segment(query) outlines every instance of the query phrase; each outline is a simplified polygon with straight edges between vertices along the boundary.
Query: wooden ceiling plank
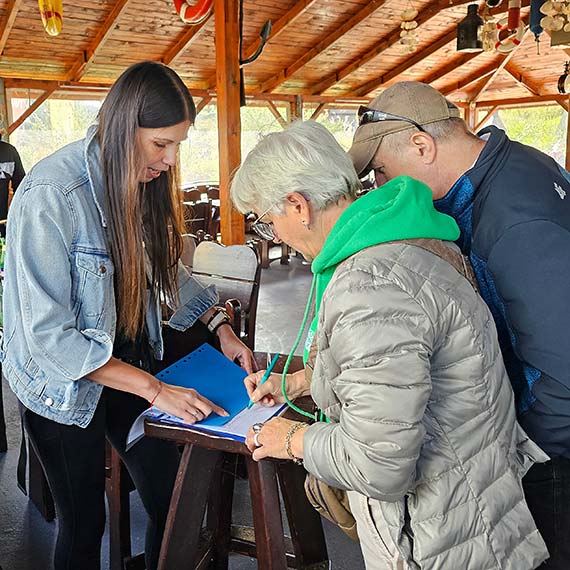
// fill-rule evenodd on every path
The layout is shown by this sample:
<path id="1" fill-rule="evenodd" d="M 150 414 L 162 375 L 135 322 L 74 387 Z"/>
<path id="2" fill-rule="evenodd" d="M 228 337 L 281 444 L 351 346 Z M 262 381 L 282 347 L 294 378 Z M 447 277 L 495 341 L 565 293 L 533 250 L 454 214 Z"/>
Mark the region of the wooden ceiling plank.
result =
<path id="1" fill-rule="evenodd" d="M 464 89 L 470 85 L 487 77 L 495 71 L 501 61 L 497 60 L 482 68 L 478 69 L 461 80 L 447 85 L 439 90 L 443 95 L 447 96 L 457 91 Z"/>
<path id="2" fill-rule="evenodd" d="M 1 57 L 7 42 L 15 21 L 15 19 L 23 1 L 24 0 L 9 0 L 8 4 L 6 8 L 6 17 L 4 23 L 3 21 L 2 33 L 0 37 L 0 57 Z"/>
<path id="3" fill-rule="evenodd" d="M 371 0 L 358 12 L 350 18 L 336 30 L 332 33 L 325 33 L 313 48 L 312 48 L 290 65 L 279 72 L 272 78 L 261 85 L 261 92 L 270 92 L 283 83 L 308 63 L 331 46 L 343 36 L 354 28 L 370 16 L 384 4 L 387 0 Z"/>
<path id="4" fill-rule="evenodd" d="M 567 99 L 567 95 L 540 95 L 542 96 L 514 97 L 494 100 L 480 101 L 476 102 L 475 104 L 477 108 L 484 107 L 482 108 L 489 107 L 496 105 L 503 107 L 524 106 L 539 106 L 545 103 L 559 103 L 560 101 L 565 102 Z"/>
<path id="5" fill-rule="evenodd" d="M 284 130 L 287 126 L 287 121 L 281 114 L 274 103 L 271 101 L 267 101 L 267 106 L 275 118 Z"/>
<path id="6" fill-rule="evenodd" d="M 126 9 L 129 0 L 118 0 L 107 17 L 88 48 L 84 51 L 83 56 L 78 59 L 72 66 L 68 73 L 66 74 L 65 81 L 78 81 L 86 72 L 92 64 L 94 59 L 99 51 L 104 45 L 115 28 L 118 21 Z"/>
<path id="7" fill-rule="evenodd" d="M 213 11 L 204 21 L 197 25 L 187 27 L 174 44 L 161 58 L 162 62 L 166 65 L 175 65 L 177 60 L 190 46 L 198 37 L 200 33 L 209 20 L 213 16 Z M 215 86 L 215 73 L 212 80 Z"/>
<path id="8" fill-rule="evenodd" d="M 506 65 L 504 69 L 519 85 L 523 87 L 533 95 L 537 96 L 542 95 L 542 90 L 536 85 L 527 77 L 524 77 L 520 69 L 511 62 Z"/>
<path id="9" fill-rule="evenodd" d="M 395 78 L 402 73 L 421 62 L 425 59 L 429 57 L 434 53 L 456 39 L 456 27 L 455 25 L 438 39 L 424 49 L 417 51 L 403 62 L 378 78 L 370 80 L 350 93 L 356 96 L 366 96 L 380 86 Z"/>
<path id="10" fill-rule="evenodd" d="M 299 0 L 282 16 L 274 23 L 272 21 L 272 30 L 268 42 L 273 41 L 289 26 L 290 26 L 318 0 Z M 242 54 L 242 58 L 246 59 L 252 56 L 258 49 L 261 43 L 261 38 L 258 37 L 257 39 L 246 47 Z"/>
<path id="11" fill-rule="evenodd" d="M 24 112 L 21 116 L 8 126 L 8 133 L 9 135 L 25 121 L 44 101 L 48 99 L 51 94 L 55 91 L 56 87 L 51 87 L 53 88 L 48 89 L 33 102 Z"/>
<path id="12" fill-rule="evenodd" d="M 490 109 L 484 116 L 475 126 L 476 127 L 472 130 L 476 133 L 499 108 L 499 107 L 500 106 L 496 105 Z"/>
<path id="13" fill-rule="evenodd" d="M 398 24 L 391 32 L 370 48 L 366 50 L 365 54 L 357 58 L 340 70 L 330 75 L 311 88 L 311 94 L 320 94 L 322 93 L 362 67 L 381 54 L 382 52 L 396 44 L 400 39 L 401 28 Z M 416 20 L 419 27 L 427 22 L 434 17 L 440 15 L 443 10 L 450 7 L 449 0 L 433 0 L 430 4 L 420 11 Z M 451 7 L 468 3 L 474 0 L 457 0 Z"/>

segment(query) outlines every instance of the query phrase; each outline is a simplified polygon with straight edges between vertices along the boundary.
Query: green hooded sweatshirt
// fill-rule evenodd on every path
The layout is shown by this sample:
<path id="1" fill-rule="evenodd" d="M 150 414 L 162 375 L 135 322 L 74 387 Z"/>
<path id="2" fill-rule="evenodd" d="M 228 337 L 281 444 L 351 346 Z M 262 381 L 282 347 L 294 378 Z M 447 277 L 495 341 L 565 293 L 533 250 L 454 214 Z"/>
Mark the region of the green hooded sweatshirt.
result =
<path id="1" fill-rule="evenodd" d="M 437 211 L 433 205 L 433 196 L 428 186 L 421 182 L 406 176 L 402 176 L 393 179 L 378 189 L 370 192 L 353 202 L 341 215 L 330 232 L 319 255 L 314 259 L 311 267 L 314 277 L 316 296 L 316 314 L 312 322 L 305 345 L 305 362 L 316 330 L 320 305 L 324 292 L 334 273 L 338 264 L 365 248 L 392 241 L 419 238 L 431 238 L 452 241 L 458 239 L 460 231 L 454 219 Z"/>

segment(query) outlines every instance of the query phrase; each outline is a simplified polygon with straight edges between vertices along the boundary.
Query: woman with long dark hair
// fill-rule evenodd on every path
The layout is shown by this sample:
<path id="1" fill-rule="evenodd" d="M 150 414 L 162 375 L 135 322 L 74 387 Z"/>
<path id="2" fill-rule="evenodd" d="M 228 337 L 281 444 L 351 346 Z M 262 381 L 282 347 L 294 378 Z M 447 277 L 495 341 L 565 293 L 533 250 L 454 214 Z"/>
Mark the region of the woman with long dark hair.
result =
<path id="1" fill-rule="evenodd" d="M 196 114 L 191 95 L 175 72 L 159 63 L 143 62 L 126 69 L 111 89 L 100 110 L 98 124 L 88 130 L 87 137 L 60 150 L 37 164 L 24 180 L 11 206 L 8 225 L 8 252 L 5 265 L 3 371 L 22 405 L 24 424 L 46 472 L 56 505 L 59 526 L 55 557 L 55 570 L 100 569 L 100 550 L 105 520 L 104 487 L 105 436 L 109 438 L 127 465 L 149 515 L 146 542 L 146 569 L 155 569 L 179 457 L 175 445 L 147 437 L 125 452 L 126 435 L 133 420 L 150 403 L 193 424 L 211 413 L 224 414 L 224 410 L 192 390 L 162 384 L 151 373 L 154 360 L 162 358 L 161 305 L 165 301 L 173 312 L 168 325 L 177 330 L 185 330 L 200 320 L 218 337 L 222 351 L 251 372 L 253 355 L 235 336 L 224 313 L 215 307 L 218 298 L 214 288 L 201 286 L 180 264 L 183 224 L 177 169 L 178 145 L 185 139 Z"/>

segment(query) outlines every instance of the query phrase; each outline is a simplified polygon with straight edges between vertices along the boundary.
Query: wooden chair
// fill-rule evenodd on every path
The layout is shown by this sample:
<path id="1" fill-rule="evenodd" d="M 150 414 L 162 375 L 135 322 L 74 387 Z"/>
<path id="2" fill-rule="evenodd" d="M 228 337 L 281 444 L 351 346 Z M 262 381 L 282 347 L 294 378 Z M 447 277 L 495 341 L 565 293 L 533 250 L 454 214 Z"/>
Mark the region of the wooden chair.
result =
<path id="1" fill-rule="evenodd" d="M 174 441 L 185 446 L 173 494 L 159 561 L 159 570 L 200 569 L 210 568 L 218 570 L 227 569 L 230 551 L 257 558 L 259 568 L 265 570 L 286 570 L 289 566 L 305 570 L 327 570 L 330 566 L 320 517 L 307 501 L 303 488 L 305 473 L 304 468 L 289 461 L 264 460 L 258 463 L 252 460 L 249 452 L 243 443 L 198 431 L 189 427 L 175 426 L 147 420 L 145 431 L 148 435 Z M 248 475 L 254 528 L 232 525 L 232 503 L 237 459 L 245 459 Z M 291 536 L 284 536 L 281 514 L 279 488 L 283 499 Z M 275 369 L 281 369 L 286 358 L 282 354 Z M 298 356 L 292 371 L 303 365 Z M 206 525 L 202 525 L 207 510 Z"/>

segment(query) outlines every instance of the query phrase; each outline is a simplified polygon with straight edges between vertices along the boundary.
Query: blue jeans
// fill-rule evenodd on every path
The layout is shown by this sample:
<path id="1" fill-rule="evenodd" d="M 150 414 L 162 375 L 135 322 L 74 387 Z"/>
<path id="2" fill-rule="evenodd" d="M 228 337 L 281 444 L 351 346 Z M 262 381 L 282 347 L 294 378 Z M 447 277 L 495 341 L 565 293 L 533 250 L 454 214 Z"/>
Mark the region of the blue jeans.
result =
<path id="1" fill-rule="evenodd" d="M 546 463 L 534 465 L 523 479 L 523 486 L 527 502 L 536 524 L 546 544 L 551 557 L 538 568 L 542 570 L 568 570 L 570 566 L 570 459 L 562 457 L 556 457 Z"/>

